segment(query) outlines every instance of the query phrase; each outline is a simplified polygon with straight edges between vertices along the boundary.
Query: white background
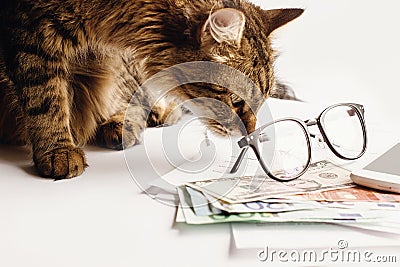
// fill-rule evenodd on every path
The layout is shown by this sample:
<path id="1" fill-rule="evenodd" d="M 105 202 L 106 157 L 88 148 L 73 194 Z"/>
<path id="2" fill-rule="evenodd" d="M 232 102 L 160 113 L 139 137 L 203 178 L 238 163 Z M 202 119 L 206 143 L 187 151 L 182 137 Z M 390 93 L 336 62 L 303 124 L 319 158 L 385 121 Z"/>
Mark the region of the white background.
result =
<path id="1" fill-rule="evenodd" d="M 398 29 L 400 22 L 399 14 L 400 2 L 395 0 L 376 1 L 366 0 L 293 1 L 283 0 L 252 0 L 266 8 L 295 7 L 305 8 L 304 14 L 296 20 L 275 32 L 275 45 L 282 54 L 277 62 L 277 74 L 293 87 L 298 97 L 307 101 L 330 104 L 338 102 L 357 102 L 366 106 L 366 112 L 373 117 L 386 117 L 393 123 L 398 121 L 397 117 L 400 112 L 399 93 L 400 36 Z M 396 124 L 387 127 L 398 127 Z"/>
<path id="2" fill-rule="evenodd" d="M 32 167 L 32 161 L 23 149 L 0 145 L 0 266 L 13 267 L 36 267 L 143 266 L 266 266 L 257 261 L 255 250 L 244 256 L 235 250 L 228 225 L 200 226 L 174 225 L 175 209 L 161 205 L 142 193 L 128 173 L 122 152 L 107 151 L 90 147 L 86 148 L 90 166 L 83 176 L 69 181 L 54 182 L 38 178 Z M 276 37 L 275 46 L 282 52 L 277 64 L 277 74 L 294 88 L 299 97 L 311 103 L 330 104 L 338 102 L 357 102 L 366 105 L 366 111 L 371 118 L 381 118 L 387 121 L 386 127 L 391 131 L 398 129 L 399 100 L 398 69 L 400 40 L 397 28 L 400 23 L 398 12 L 400 5 L 399 1 L 339 0 L 288 1 L 279 0 L 255 1 L 266 7 L 303 7 L 307 10 L 301 17 L 275 33 Z M 138 163 L 143 155 L 138 152 Z"/>

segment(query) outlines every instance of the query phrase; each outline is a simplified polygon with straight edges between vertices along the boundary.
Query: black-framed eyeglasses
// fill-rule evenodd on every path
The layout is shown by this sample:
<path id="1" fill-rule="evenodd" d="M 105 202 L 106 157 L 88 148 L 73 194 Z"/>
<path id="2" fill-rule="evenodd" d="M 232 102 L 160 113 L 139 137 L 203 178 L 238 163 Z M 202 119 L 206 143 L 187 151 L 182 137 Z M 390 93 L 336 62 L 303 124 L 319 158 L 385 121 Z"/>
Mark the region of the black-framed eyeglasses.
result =
<path id="1" fill-rule="evenodd" d="M 317 125 L 322 136 L 321 141 L 325 142 L 330 149 L 337 157 L 347 160 L 354 160 L 360 158 L 365 152 L 367 144 L 367 138 L 364 115 L 364 108 L 362 105 L 353 103 L 343 103 L 330 106 L 323 111 L 316 119 L 303 121 L 296 118 L 286 118 L 274 121 L 264 125 L 248 135 L 241 138 L 238 144 L 242 150 L 237 160 L 231 169 L 231 173 L 236 173 L 249 147 L 252 148 L 262 168 L 269 177 L 278 181 L 290 181 L 299 177 L 305 173 L 311 162 L 311 146 L 310 137 L 317 138 L 316 134 L 310 134 L 308 127 Z"/>

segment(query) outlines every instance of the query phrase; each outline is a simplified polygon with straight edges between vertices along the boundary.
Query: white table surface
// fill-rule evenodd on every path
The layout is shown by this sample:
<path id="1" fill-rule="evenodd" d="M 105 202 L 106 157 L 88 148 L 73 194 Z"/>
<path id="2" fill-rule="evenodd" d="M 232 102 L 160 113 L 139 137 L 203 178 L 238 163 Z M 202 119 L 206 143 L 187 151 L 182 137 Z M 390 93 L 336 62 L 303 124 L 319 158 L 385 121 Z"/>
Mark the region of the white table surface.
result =
<path id="1" fill-rule="evenodd" d="M 90 147 L 85 148 L 90 166 L 82 176 L 75 179 L 55 182 L 37 177 L 28 154 L 23 148 L 1 145 L 0 150 L 0 266 L 14 267 L 95 266 L 251 266 L 265 265 L 257 261 L 256 250 L 244 252 L 235 248 L 231 237 L 229 225 L 193 226 L 174 224 L 175 208 L 163 205 L 142 193 L 132 178 L 126 166 L 123 153 Z M 399 127 L 398 119 L 399 107 L 398 65 L 400 61 L 398 49 L 400 44 L 396 29 L 400 22 L 398 1 L 347 1 L 343 0 L 311 1 L 260 1 L 265 6 L 299 6 L 308 8 L 303 17 L 278 32 L 276 44 L 283 53 L 277 64 L 278 74 L 292 85 L 299 96 L 312 104 L 271 101 L 271 108 L 276 116 L 290 115 L 304 117 L 303 106 L 323 106 L 339 102 L 357 102 L 365 104 L 371 126 L 383 139 L 376 137 L 370 141 L 373 147 L 382 147 L 385 143 L 397 138 Z"/>

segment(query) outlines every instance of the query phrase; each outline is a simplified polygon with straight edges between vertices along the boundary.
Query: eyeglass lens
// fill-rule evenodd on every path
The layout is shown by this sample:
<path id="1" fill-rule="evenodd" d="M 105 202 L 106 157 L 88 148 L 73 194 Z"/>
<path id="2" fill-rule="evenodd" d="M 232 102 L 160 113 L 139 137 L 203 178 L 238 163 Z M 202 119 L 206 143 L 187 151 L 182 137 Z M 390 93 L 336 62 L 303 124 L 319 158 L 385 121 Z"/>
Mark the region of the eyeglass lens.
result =
<path id="1" fill-rule="evenodd" d="M 308 165 L 309 157 L 309 147 L 307 134 L 304 130 L 303 126 L 298 122 L 290 120 L 284 120 L 273 123 L 262 130 L 257 141 L 260 155 L 265 166 L 274 177 L 283 180 L 289 180 L 294 178 L 301 174 Z"/>
<path id="2" fill-rule="evenodd" d="M 329 109 L 323 113 L 320 119 L 321 125 L 328 141 L 333 149 L 342 156 L 349 159 L 354 159 L 358 157 L 362 154 L 365 147 L 365 142 L 363 125 L 362 120 L 359 116 L 355 107 L 346 105 L 341 105 Z"/>

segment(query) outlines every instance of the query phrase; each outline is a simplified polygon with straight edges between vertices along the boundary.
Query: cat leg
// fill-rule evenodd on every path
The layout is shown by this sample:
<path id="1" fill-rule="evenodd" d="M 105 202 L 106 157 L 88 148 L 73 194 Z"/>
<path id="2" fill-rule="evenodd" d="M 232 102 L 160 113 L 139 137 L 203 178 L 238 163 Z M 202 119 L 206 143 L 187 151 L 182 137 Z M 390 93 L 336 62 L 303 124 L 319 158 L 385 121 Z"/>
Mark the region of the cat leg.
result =
<path id="1" fill-rule="evenodd" d="M 100 146 L 112 149 L 119 150 L 133 146 L 140 143 L 140 134 L 143 130 L 145 126 L 145 110 L 142 106 L 138 105 L 139 106 L 131 106 L 126 112 L 122 111 L 114 115 L 110 119 L 103 123 L 99 125 L 96 136 L 96 144 Z"/>
<path id="2" fill-rule="evenodd" d="M 0 55 L 0 143 L 3 143 L 17 145 L 25 145 L 27 140 L 27 136 L 25 131 L 23 117 L 21 114 L 20 106 L 18 104 L 18 98 L 15 92 L 14 87 L 12 83 L 6 74 L 5 68 Z"/>
<path id="3" fill-rule="evenodd" d="M 44 177 L 49 177 L 57 179 L 71 178 L 82 174 L 87 165 L 85 155 L 81 148 L 77 147 L 74 143 L 70 127 L 70 104 L 69 86 L 67 79 L 67 73 L 63 68 L 63 64 L 56 59 L 50 60 L 34 54 L 26 52 L 18 52 L 15 58 L 18 62 L 15 79 L 17 92 L 19 96 L 21 108 L 24 114 L 24 119 L 29 139 L 32 146 L 33 158 L 34 163 L 40 175 Z"/>
<path id="4" fill-rule="evenodd" d="M 149 115 L 144 107 L 138 104 L 134 106 L 132 104 L 127 110 L 127 112 L 123 111 L 119 112 L 103 123 L 99 125 L 96 136 L 96 144 L 103 147 L 119 150 L 133 146 L 140 143 L 140 134 L 146 126 L 151 127 L 162 125 L 172 125 L 181 117 L 182 111 L 180 107 L 175 104 L 166 107 L 163 105 L 155 105 Z M 146 121 L 146 115 L 148 115 L 147 122 Z"/>
<path id="5" fill-rule="evenodd" d="M 8 88 L 2 88 L 0 83 L 0 143 L 3 143 L 17 145 L 26 145 L 27 140 L 27 136 L 24 125 L 24 118 L 21 114 L 20 108 L 17 104 L 18 102 L 17 97 L 10 93 Z M 6 95 L 2 94 L 5 93 Z"/>

